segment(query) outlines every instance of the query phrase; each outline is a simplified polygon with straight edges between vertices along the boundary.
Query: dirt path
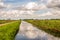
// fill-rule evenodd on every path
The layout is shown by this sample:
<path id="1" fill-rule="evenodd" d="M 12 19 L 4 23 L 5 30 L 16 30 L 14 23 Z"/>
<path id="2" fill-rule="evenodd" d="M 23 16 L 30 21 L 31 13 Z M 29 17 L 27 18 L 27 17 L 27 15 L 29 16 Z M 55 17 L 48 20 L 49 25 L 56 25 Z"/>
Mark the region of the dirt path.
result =
<path id="1" fill-rule="evenodd" d="M 22 21 L 20 27 L 20 29 L 17 35 L 16 36 L 15 40 L 60 40 L 60 38 L 57 38 L 51 35 L 50 35 L 43 31 L 38 29 L 31 24 L 24 21 Z"/>

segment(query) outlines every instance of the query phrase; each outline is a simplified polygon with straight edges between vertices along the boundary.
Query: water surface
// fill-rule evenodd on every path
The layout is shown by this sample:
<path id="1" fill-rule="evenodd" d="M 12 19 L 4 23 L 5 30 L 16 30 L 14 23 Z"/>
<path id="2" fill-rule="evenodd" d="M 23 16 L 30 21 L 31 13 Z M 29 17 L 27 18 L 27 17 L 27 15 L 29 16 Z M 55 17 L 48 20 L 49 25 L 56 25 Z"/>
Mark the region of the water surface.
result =
<path id="1" fill-rule="evenodd" d="M 27 23 L 29 22 L 22 21 L 20 27 L 18 34 L 16 36 L 15 40 L 60 40 L 60 39 L 56 38 L 51 35 L 50 35 L 45 32 L 41 30 L 40 30 L 32 25 L 33 24 Z"/>

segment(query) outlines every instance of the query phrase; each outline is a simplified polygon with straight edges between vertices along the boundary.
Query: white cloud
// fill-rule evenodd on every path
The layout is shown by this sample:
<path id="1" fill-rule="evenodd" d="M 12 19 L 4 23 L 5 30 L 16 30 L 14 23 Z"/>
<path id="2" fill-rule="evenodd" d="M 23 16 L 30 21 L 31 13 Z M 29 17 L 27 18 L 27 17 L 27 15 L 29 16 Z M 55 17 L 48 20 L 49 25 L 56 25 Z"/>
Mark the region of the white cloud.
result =
<path id="1" fill-rule="evenodd" d="M 0 16 L 1 14 L 0 19 L 4 18 L 5 19 L 10 19 L 8 18 L 15 19 L 21 19 L 19 18 L 24 19 L 29 19 L 36 18 L 38 16 L 34 14 L 33 15 L 33 10 L 32 12 L 28 11 L 24 11 L 14 10 L 10 10 L 6 11 L 1 11 Z"/>
<path id="2" fill-rule="evenodd" d="M 1 16 L 0 16 L 1 18 L 8 19 L 8 18 L 11 18 L 11 19 L 17 19 L 18 18 L 20 19 L 21 18 L 21 19 L 24 19 L 25 18 L 25 19 L 37 18 L 39 16 L 34 14 L 35 10 L 31 10 L 32 9 L 40 10 L 46 8 L 46 6 L 44 4 L 38 5 L 37 3 L 34 2 L 34 3 L 32 2 L 31 4 L 30 3 L 28 3 L 27 5 L 25 5 L 22 7 L 23 9 L 22 10 L 19 9 L 20 7 L 17 8 L 17 9 L 14 10 L 14 9 L 6 11 L 4 10 L 1 12 L 1 14 L 0 14 Z M 6 5 L 6 8 L 10 9 L 12 7 L 14 6 Z M 29 7 L 28 4 L 32 7 Z M 25 10 L 25 9 L 28 9 L 28 10 Z M 4 4 L 5 5 L 5 4 Z M 31 5 L 32 5 L 32 6 Z M 25 7 L 26 7 L 26 8 Z M 28 7 L 28 8 L 27 8 Z M 29 9 L 30 9 L 30 10 Z"/>
<path id="3" fill-rule="evenodd" d="M 37 2 L 30 2 L 22 6 L 17 7 L 14 9 L 21 10 L 31 10 L 36 11 L 40 10 L 45 9 L 47 8 L 45 4 L 41 3 L 42 4 L 38 4 Z"/>
<path id="4" fill-rule="evenodd" d="M 39 7 L 40 10 L 45 9 L 47 9 L 46 5 L 44 4 L 40 4 Z"/>
<path id="5" fill-rule="evenodd" d="M 3 2 L 1 2 L 1 0 L 0 1 L 0 9 L 6 8 L 5 7 Z"/>
<path id="6" fill-rule="evenodd" d="M 32 2 L 28 3 L 26 6 L 25 4 L 26 9 L 31 9 L 35 11 L 41 10 L 42 9 L 46 9 L 47 8 L 45 4 L 41 3 L 42 4 L 38 4 L 37 2 Z"/>
<path id="7" fill-rule="evenodd" d="M 47 8 L 46 5 L 42 4 L 39 4 L 35 2 L 30 2 L 22 6 L 14 8 L 21 11 L 18 13 L 22 14 L 26 14 L 24 13 L 29 14 L 30 14 L 30 15 L 39 10 L 46 9 Z"/>
<path id="8" fill-rule="evenodd" d="M 47 1 L 49 2 L 48 5 L 48 7 L 52 7 L 51 8 L 51 11 L 49 11 L 45 13 L 41 14 L 37 14 L 37 15 L 33 13 L 39 10 L 48 9 L 50 8 L 47 8 L 47 6 L 44 4 L 43 3 L 39 4 L 36 2 L 30 2 L 22 6 L 23 5 L 17 6 L 16 6 L 8 4 L 4 4 L 4 2 L 0 2 L 0 9 L 2 7 L 3 8 L 10 9 L 6 11 L 4 10 L 0 10 L 0 18 L 9 18 L 14 19 L 21 18 L 25 19 L 24 18 L 28 19 L 31 18 L 29 19 L 34 18 L 38 18 L 42 16 L 44 17 L 45 16 L 49 16 L 47 17 L 51 16 L 55 16 L 60 17 L 57 15 L 60 15 L 60 10 L 57 10 L 53 8 L 58 6 L 57 5 L 58 3 L 55 4 L 51 3 L 51 0 Z M 53 6 L 51 6 L 51 5 L 52 5 Z M 12 9 L 11 10 L 11 8 L 12 8 Z"/>
<path id="9" fill-rule="evenodd" d="M 0 6 L 4 6 L 4 2 L 1 0 L 0 1 Z"/>
<path id="10" fill-rule="evenodd" d="M 60 7 L 60 0 L 51 0 L 48 4 L 47 6 L 50 7 Z"/>
<path id="11" fill-rule="evenodd" d="M 52 0 L 48 3 L 47 7 L 51 9 L 51 11 L 50 11 L 53 15 L 51 16 L 57 17 L 55 16 L 60 17 L 60 0 Z"/>
<path id="12" fill-rule="evenodd" d="M 38 4 L 34 2 L 28 2 L 30 3 L 26 4 L 25 8 L 26 6 L 26 9 L 32 9 L 36 7 L 37 5 L 38 7 Z"/>
<path id="13" fill-rule="evenodd" d="M 51 3 L 52 0 L 47 0 L 47 3 Z"/>
<path id="14" fill-rule="evenodd" d="M 47 13 L 43 13 L 38 16 L 47 16 L 54 15 L 50 12 L 45 12 Z"/>
<path id="15" fill-rule="evenodd" d="M 60 10 L 55 9 L 51 9 L 52 14 L 56 16 L 59 16 L 60 14 Z"/>
<path id="16" fill-rule="evenodd" d="M 5 4 L 2 2 L 0 2 L 0 5 L 3 6 Z"/>
<path id="17" fill-rule="evenodd" d="M 0 7 L 1 11 L 3 9 L 9 9 L 13 7 L 11 4 L 5 4 L 3 0 L 0 0 Z"/>
<path id="18" fill-rule="evenodd" d="M 0 0 L 1 3 L 2 0 Z"/>

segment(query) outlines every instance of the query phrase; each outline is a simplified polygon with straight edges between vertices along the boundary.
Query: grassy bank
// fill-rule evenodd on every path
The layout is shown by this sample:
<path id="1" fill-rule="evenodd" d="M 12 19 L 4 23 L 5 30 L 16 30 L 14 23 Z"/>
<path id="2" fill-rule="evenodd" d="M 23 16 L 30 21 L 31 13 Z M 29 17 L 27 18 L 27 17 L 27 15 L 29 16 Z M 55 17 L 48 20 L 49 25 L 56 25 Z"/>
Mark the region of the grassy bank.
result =
<path id="1" fill-rule="evenodd" d="M 60 20 L 24 20 L 32 24 L 38 28 L 45 31 L 46 32 L 53 35 L 57 37 L 60 37 Z"/>
<path id="2" fill-rule="evenodd" d="M 9 23 L 9 22 L 18 21 L 16 20 L 0 20 L 0 24 Z"/>
<path id="3" fill-rule="evenodd" d="M 0 26 L 0 40 L 14 40 L 15 36 L 17 33 L 19 28 L 20 22 L 21 21 L 15 20 L 17 21 L 8 22 L 10 23 L 5 23 L 5 25 Z"/>

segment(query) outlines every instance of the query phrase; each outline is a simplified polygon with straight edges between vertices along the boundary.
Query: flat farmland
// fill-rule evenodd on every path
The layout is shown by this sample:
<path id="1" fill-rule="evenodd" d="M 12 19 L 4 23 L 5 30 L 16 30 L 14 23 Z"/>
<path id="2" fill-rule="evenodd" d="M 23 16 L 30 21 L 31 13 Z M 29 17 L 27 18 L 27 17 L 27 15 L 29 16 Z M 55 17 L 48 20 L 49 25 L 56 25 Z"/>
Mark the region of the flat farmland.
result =
<path id="1" fill-rule="evenodd" d="M 54 36 L 59 37 L 60 37 L 60 19 L 56 20 L 58 19 L 54 20 L 56 19 L 53 19 L 49 20 L 24 20 L 32 24 L 37 27 L 37 28 L 42 30 Z"/>
<path id="2" fill-rule="evenodd" d="M 15 37 L 19 29 L 19 28 L 21 21 L 19 20 L 0 20 L 0 26 L 1 24 L 0 29 L 0 40 L 14 40 Z M 2 26 L 2 24 L 3 24 L 3 25 Z"/>

